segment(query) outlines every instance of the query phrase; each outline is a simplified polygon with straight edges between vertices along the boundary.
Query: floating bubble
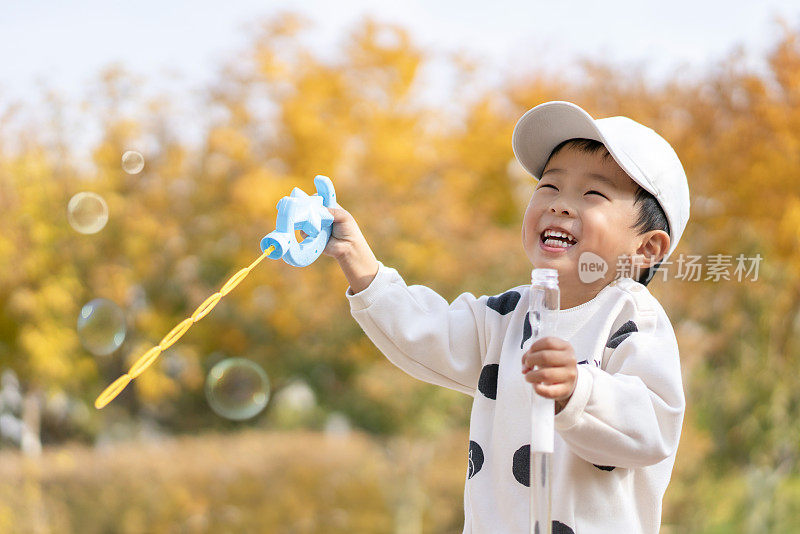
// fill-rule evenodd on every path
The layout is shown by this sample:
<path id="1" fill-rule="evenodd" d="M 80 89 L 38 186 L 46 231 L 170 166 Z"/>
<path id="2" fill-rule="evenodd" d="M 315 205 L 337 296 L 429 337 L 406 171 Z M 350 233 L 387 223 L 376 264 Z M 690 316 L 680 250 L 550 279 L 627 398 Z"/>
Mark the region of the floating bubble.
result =
<path id="1" fill-rule="evenodd" d="M 80 192 L 73 196 L 68 203 L 68 220 L 73 229 L 84 234 L 93 234 L 99 232 L 106 224 L 108 220 L 108 208 L 106 203 L 103 198 L 95 193 L 89 192 Z"/>
<path id="2" fill-rule="evenodd" d="M 137 174 L 143 170 L 144 166 L 144 158 L 139 152 L 133 151 L 126 151 L 122 157 L 122 167 L 125 172 L 129 174 Z"/>
<path id="3" fill-rule="evenodd" d="M 206 380 L 205 393 L 210 406 L 217 414 L 228 419 L 239 420 L 248 419 L 258 414 L 266 406 L 270 392 L 269 380 L 264 370 L 254 362 L 243 358 L 229 358 L 218 363 L 211 369 Z"/>
<path id="4" fill-rule="evenodd" d="M 77 330 L 82 343 L 87 350 L 98 356 L 108 355 L 118 349 L 124 340 L 126 333 L 125 317 L 121 309 L 113 302 L 107 299 L 99 298 L 91 301 L 82 307 L 77 324 Z"/>

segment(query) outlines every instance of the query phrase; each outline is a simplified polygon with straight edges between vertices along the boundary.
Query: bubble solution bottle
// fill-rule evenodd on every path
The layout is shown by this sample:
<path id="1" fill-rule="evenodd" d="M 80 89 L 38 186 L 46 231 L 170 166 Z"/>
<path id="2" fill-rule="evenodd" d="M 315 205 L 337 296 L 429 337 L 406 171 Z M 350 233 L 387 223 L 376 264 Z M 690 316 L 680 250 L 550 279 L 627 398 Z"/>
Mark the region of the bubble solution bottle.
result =
<path id="1" fill-rule="evenodd" d="M 530 533 L 535 534 L 551 534 L 551 459 L 554 448 L 554 401 L 540 396 L 531 386 L 531 418 L 530 475 Z M 529 308 L 529 320 L 531 327 L 531 341 L 525 350 L 529 348 L 532 343 L 541 338 L 555 335 L 560 304 L 560 295 L 557 269 L 532 269 Z"/>

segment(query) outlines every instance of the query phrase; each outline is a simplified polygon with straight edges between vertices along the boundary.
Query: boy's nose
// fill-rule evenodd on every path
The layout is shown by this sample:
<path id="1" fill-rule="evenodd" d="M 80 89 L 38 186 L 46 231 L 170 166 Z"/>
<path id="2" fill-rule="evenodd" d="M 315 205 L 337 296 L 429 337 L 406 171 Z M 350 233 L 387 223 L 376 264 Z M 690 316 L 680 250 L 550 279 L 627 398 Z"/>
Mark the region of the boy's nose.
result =
<path id="1" fill-rule="evenodd" d="M 560 206 L 556 207 L 554 206 L 550 208 L 551 212 L 556 213 L 560 213 L 567 216 L 571 215 L 571 210 L 565 206 Z"/>

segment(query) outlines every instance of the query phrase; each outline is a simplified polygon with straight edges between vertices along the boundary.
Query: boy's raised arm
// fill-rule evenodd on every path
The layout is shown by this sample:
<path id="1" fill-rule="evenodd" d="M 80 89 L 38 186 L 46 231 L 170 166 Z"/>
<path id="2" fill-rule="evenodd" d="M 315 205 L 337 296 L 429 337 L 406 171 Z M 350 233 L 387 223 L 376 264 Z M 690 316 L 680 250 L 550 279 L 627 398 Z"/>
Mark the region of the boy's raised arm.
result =
<path id="1" fill-rule="evenodd" d="M 343 209 L 332 209 L 334 224 L 332 234 L 324 253 L 336 258 L 350 284 L 347 295 L 351 305 L 351 313 L 373 343 L 389 360 L 415 378 L 472 395 L 477 385 L 486 351 L 485 323 L 487 297 L 475 298 L 471 293 L 463 293 L 450 304 L 433 290 L 420 285 L 407 286 L 397 271 L 382 265 L 375 257 L 352 216 Z"/>

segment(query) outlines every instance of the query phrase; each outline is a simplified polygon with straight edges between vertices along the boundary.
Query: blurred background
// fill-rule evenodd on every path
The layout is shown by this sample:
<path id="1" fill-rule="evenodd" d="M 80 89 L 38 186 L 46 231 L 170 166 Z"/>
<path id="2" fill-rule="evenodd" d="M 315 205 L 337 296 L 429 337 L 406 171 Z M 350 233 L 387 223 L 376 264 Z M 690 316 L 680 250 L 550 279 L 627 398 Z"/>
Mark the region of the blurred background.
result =
<path id="1" fill-rule="evenodd" d="M 461 532 L 471 398 L 413 380 L 384 359 L 350 317 L 344 277 L 333 259 L 324 256 L 307 269 L 266 260 L 102 411 L 92 405 L 100 392 L 235 273 L 258 257 L 260 238 L 274 228 L 277 201 L 297 186 L 312 194 L 314 174 L 331 176 L 341 205 L 354 214 L 378 258 L 413 283 L 425 284 L 451 300 L 464 291 L 492 295 L 527 282 L 530 268 L 519 240 L 521 219 L 535 182 L 515 162 L 510 143 L 514 122 L 528 109 L 547 100 L 573 100 L 596 117 L 624 114 L 657 130 L 673 145 L 687 170 L 692 198 L 691 220 L 675 254 L 728 257 L 728 275 L 682 279 L 675 264 L 647 286 L 668 312 L 679 340 L 688 405 L 675 471 L 664 501 L 663 533 L 800 532 L 800 390 L 798 386 L 800 303 L 800 10 L 793 1 L 767 1 L 733 8 L 725 2 L 672 2 L 668 6 L 629 1 L 540 3 L 309 2 L 9 2 L 0 5 L 0 413 L 0 532 L 291 532 Z M 756 271 L 738 279 L 734 271 L 737 256 L 761 258 Z"/>

